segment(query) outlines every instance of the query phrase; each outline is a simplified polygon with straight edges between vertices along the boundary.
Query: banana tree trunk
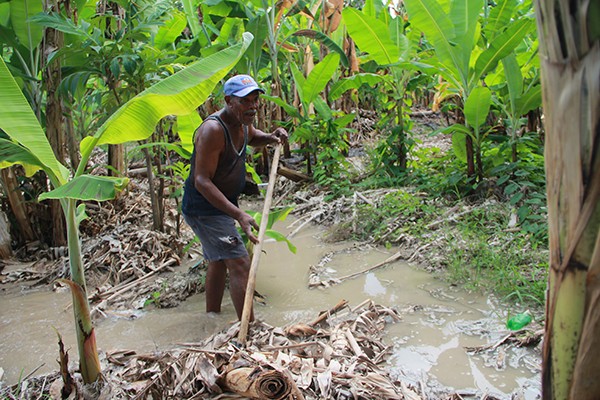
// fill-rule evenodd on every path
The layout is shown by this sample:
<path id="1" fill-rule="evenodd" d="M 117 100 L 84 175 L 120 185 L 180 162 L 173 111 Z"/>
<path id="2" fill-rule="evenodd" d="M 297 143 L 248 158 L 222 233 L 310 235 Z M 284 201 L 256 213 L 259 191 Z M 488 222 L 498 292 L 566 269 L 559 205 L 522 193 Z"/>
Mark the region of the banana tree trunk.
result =
<path id="1" fill-rule="evenodd" d="M 600 47 L 600 36 L 594 19 L 600 9 L 597 1 L 581 0 L 535 0 L 539 36 L 546 138 L 545 154 L 547 182 L 550 264 L 543 357 L 542 388 L 544 399 L 572 399 L 583 400 L 600 398 L 600 307 Z"/>
<path id="2" fill-rule="evenodd" d="M 49 141 L 59 162 L 64 164 L 65 156 L 65 138 L 62 120 L 63 116 L 61 101 L 60 97 L 57 92 L 61 81 L 61 66 L 59 60 L 47 60 L 53 53 L 63 47 L 63 33 L 53 28 L 46 28 L 44 33 L 43 50 L 42 52 L 44 56 L 43 83 L 46 93 L 46 132 Z M 60 203 L 56 200 L 50 200 L 50 211 L 52 223 L 52 246 L 65 246 L 67 242 L 66 233 L 66 229 Z M 48 12 L 56 11 L 58 7 L 55 0 L 46 1 L 45 10 Z"/>
<path id="3" fill-rule="evenodd" d="M 73 300 L 73 306 L 81 373 L 85 383 L 92 383 L 97 381 L 101 373 L 101 369 L 98 355 L 94 329 L 92 323 L 88 299 L 84 272 L 84 268 L 76 212 L 77 205 L 75 200 L 61 200 L 65 211 L 65 218 L 67 222 L 69 257 L 71 280 L 63 280 L 63 282 L 69 285 L 71 289 Z"/>

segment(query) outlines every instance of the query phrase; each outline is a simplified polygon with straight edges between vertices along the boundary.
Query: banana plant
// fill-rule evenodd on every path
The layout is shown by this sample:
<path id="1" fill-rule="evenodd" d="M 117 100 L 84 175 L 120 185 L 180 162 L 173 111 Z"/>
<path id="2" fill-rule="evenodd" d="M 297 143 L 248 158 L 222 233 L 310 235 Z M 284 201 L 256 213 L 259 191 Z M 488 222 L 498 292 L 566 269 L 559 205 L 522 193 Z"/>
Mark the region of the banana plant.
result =
<path id="1" fill-rule="evenodd" d="M 86 170 L 87 163 L 95 147 L 104 144 L 117 144 L 146 139 L 150 136 L 159 120 L 168 115 L 188 115 L 207 99 L 216 85 L 237 63 L 253 39 L 251 34 L 245 33 L 241 42 L 193 64 L 149 88 L 126 103 L 107 119 L 94 135 L 85 137 L 81 143 L 81 161 L 76 171 L 72 172 L 57 161 L 43 130 L 4 61 L 0 57 L 0 102 L 3 106 L 0 110 L 0 128 L 5 134 L 0 140 L 0 168 L 16 164 L 24 165 L 30 174 L 40 169 L 45 171 L 54 189 L 39 196 L 39 200 L 56 199 L 60 201 L 67 224 L 70 272 L 69 284 L 72 288 L 75 322 L 81 371 L 85 384 L 98 380 L 100 371 L 93 327 L 91 323 L 79 233 L 79 224 L 86 217 L 84 200 L 104 201 L 112 198 L 128 184 L 128 178 L 122 178 L 90 175 Z"/>
<path id="2" fill-rule="evenodd" d="M 293 209 L 294 208 L 289 206 L 287 207 L 279 208 L 271 211 L 268 216 L 268 221 L 266 226 L 265 235 L 266 236 L 279 242 L 285 242 L 287 245 L 290 252 L 296 255 L 297 247 L 282 233 L 273 229 L 273 225 L 278 221 L 284 221 Z M 238 229 L 250 256 L 252 259 L 254 244 L 250 241 L 245 233 L 244 233 L 239 226 Z M 254 218 L 257 224 L 261 225 L 262 213 L 253 211 L 245 211 Z"/>
<path id="3" fill-rule="evenodd" d="M 406 103 L 406 87 L 415 69 L 408 61 L 413 47 L 408 39 L 404 34 L 403 20 L 399 18 L 389 19 L 389 13 L 377 8 L 379 3 L 369 0 L 362 11 L 346 7 L 342 13 L 343 20 L 350 36 L 363 54 L 363 63 L 369 65 L 374 63 L 377 70 L 385 70 L 391 79 L 382 81 L 386 87 L 383 107 L 386 111 L 380 120 L 380 125 L 388 127 L 389 134 L 380 143 L 376 152 L 378 156 L 377 164 L 385 171 L 390 174 L 403 173 L 407 167 L 408 157 L 413 141 L 410 137 L 410 120 L 407 112 L 410 108 Z"/>
<path id="4" fill-rule="evenodd" d="M 467 138 L 471 138 L 475 148 L 477 175 L 479 180 L 482 180 L 484 175 L 482 158 L 481 157 L 481 149 L 483 141 L 487 135 L 491 132 L 491 129 L 484 129 L 484 128 L 492 102 L 492 95 L 490 89 L 486 87 L 477 87 L 471 93 L 467 99 L 464 106 L 465 124 L 454 124 L 443 131 L 454 133 L 452 144 L 454 148 L 455 153 L 460 160 L 465 161 L 467 156 L 464 151 L 467 145 L 465 145 Z"/>
<path id="5" fill-rule="evenodd" d="M 502 62 L 507 89 L 504 96 L 499 96 L 497 103 L 498 107 L 502 110 L 507 119 L 507 126 L 509 133 L 510 143 L 512 150 L 512 162 L 517 162 L 518 158 L 517 154 L 518 136 L 524 125 L 524 116 L 531 111 L 541 107 L 542 103 L 542 94 L 540 82 L 537 76 L 532 80 L 526 84 L 521 68 L 514 53 L 502 59 Z"/>
<path id="6" fill-rule="evenodd" d="M 345 145 L 340 135 L 320 135 L 326 132 L 321 128 L 326 127 L 328 132 L 332 129 L 344 127 L 352 121 L 353 115 L 337 118 L 326 103 L 321 94 L 332 79 L 339 66 L 340 56 L 336 53 L 330 53 L 321 60 L 305 78 L 303 74 L 295 64 L 290 65 L 295 86 L 301 105 L 299 109 L 290 105 L 280 98 L 273 96 L 263 96 L 283 108 L 290 116 L 296 120 L 294 129 L 291 136 L 295 141 L 301 144 L 305 152 L 319 153 L 327 148 L 328 154 L 338 162 L 342 162 L 341 154 Z M 306 156 L 308 173 L 312 174 L 310 156 Z M 329 141 L 332 136 L 338 138 L 333 142 Z M 337 158 L 331 150 L 338 151 Z M 326 157 L 327 163 L 334 160 Z"/>
<path id="7" fill-rule="evenodd" d="M 474 89 L 482 86 L 482 81 L 487 74 L 495 69 L 499 62 L 513 52 L 523 41 L 526 36 L 535 29 L 535 20 L 528 16 L 512 15 L 517 6 L 517 0 L 500 0 L 485 23 L 488 30 L 483 30 L 485 40 L 480 40 L 482 29 L 478 20 L 484 5 L 484 0 L 405 0 L 404 4 L 408 12 L 410 24 L 425 34 L 425 38 L 433 47 L 436 56 L 420 63 L 424 72 L 433 71 L 443 77 L 447 83 L 445 91 L 440 98 L 452 98 L 460 108 Z M 470 139 L 465 143 L 467 155 L 468 175 L 475 175 L 475 166 Z M 478 47 L 481 42 L 484 46 Z"/>

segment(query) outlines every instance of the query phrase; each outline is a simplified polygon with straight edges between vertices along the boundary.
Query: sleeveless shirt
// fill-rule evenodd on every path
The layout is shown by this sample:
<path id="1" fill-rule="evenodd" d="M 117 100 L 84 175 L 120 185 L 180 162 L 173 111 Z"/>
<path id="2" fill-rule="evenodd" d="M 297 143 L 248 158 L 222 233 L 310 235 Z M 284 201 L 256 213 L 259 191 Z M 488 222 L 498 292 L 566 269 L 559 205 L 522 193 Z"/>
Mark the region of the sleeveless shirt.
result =
<path id="1" fill-rule="evenodd" d="M 248 140 L 248 128 L 244 125 L 244 142 L 242 148 L 238 151 L 235 147 L 228 129 L 222 120 L 218 115 L 214 114 L 206 118 L 206 120 L 215 120 L 220 124 L 223 129 L 225 140 L 225 150 L 220 154 L 217 167 L 212 181 L 219 190 L 224 194 L 226 198 L 236 206 L 238 206 L 238 197 L 243 190 L 245 185 L 245 170 L 246 148 Z M 190 162 L 191 162 L 189 175 L 184 184 L 184 191 L 182 205 L 182 213 L 189 216 L 202 216 L 225 215 L 225 213 L 215 207 L 196 189 L 194 184 L 195 166 L 195 162 L 197 154 L 196 144 L 194 139 L 194 147 Z"/>

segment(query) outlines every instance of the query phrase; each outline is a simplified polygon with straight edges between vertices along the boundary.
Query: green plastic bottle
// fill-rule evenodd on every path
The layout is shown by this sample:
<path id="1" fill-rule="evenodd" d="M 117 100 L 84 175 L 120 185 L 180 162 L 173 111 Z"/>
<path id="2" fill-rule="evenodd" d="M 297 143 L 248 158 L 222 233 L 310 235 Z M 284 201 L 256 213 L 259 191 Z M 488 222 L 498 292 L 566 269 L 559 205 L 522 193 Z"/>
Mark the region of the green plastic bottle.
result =
<path id="1" fill-rule="evenodd" d="M 523 313 L 521 313 L 514 316 L 509 319 L 508 320 L 506 325 L 508 329 L 512 330 L 514 331 L 519 330 L 528 325 L 532 320 L 532 316 L 527 312 Z"/>

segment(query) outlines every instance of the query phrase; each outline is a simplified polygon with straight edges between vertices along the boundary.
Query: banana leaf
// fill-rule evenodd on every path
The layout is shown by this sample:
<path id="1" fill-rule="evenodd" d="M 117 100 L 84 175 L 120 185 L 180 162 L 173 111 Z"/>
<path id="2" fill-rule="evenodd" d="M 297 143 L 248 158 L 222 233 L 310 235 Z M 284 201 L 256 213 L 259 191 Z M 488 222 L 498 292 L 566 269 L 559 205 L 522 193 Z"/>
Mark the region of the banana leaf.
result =
<path id="1" fill-rule="evenodd" d="M 386 65 L 395 64 L 400 61 L 400 51 L 398 47 L 391 39 L 388 27 L 381 21 L 373 17 L 366 15 L 359 11 L 353 8 L 345 8 L 342 13 L 343 19 L 350 35 L 362 52 L 367 53 L 378 65 Z"/>

